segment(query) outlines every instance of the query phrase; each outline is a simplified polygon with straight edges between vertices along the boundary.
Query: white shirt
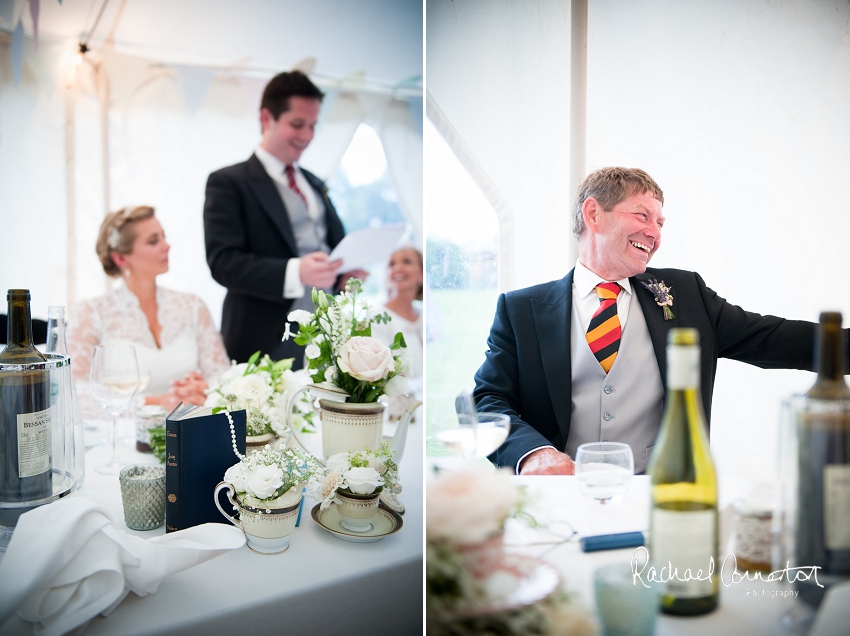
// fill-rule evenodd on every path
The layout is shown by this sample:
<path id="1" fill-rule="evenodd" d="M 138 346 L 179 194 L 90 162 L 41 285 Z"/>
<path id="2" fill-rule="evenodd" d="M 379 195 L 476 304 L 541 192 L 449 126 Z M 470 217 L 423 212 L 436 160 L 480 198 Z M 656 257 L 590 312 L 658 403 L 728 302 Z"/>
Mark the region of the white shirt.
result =
<path id="1" fill-rule="evenodd" d="M 296 257 L 288 260 L 284 280 L 283 297 L 287 299 L 295 299 L 303 297 L 306 291 L 300 276 L 300 258 Z M 285 164 L 261 146 L 257 146 L 254 152 L 264 169 L 271 179 L 289 189 L 288 179 L 285 173 Z M 295 181 L 298 188 L 306 199 L 307 213 L 313 221 L 318 220 L 321 214 L 321 207 L 315 191 L 309 183 L 297 164 L 293 164 Z"/>
<path id="2" fill-rule="evenodd" d="M 577 345 L 586 344 L 586 333 L 593 315 L 599 307 L 600 301 L 595 289 L 598 284 L 604 282 L 616 282 L 623 288 L 617 298 L 617 309 L 620 325 L 624 330 L 628 315 L 632 291 L 631 284 L 628 278 L 615 281 L 607 281 L 586 268 L 581 262 L 577 261 L 575 267 L 572 288 L 573 313 L 577 311 L 579 318 L 579 323 L 571 319 L 570 324 L 571 336 L 571 370 L 576 368 Z M 517 463 L 515 470 L 519 474 L 519 467 L 524 459 L 532 453 L 543 448 L 554 448 L 554 446 L 548 445 L 533 449 L 524 454 Z"/>

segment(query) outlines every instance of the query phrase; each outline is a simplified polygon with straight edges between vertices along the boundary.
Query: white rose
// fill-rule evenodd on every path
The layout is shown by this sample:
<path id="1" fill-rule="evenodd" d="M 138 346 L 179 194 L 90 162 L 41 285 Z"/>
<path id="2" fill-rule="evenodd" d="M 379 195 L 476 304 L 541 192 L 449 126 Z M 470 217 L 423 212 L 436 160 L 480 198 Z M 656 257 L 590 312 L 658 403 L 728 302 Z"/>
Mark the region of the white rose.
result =
<path id="1" fill-rule="evenodd" d="M 349 339 L 342 347 L 337 361 L 341 370 L 349 374 L 356 379 L 371 382 L 375 382 L 384 378 L 393 370 L 395 364 L 391 351 L 388 346 L 376 338 L 357 336 Z"/>
<path id="2" fill-rule="evenodd" d="M 320 348 L 314 344 L 308 344 L 305 349 L 305 354 L 308 359 L 314 359 L 318 358 L 321 354 Z"/>
<path id="3" fill-rule="evenodd" d="M 259 374 L 250 374 L 250 375 L 239 377 L 230 382 L 222 391 L 224 393 L 233 393 L 241 397 L 247 397 L 253 392 L 258 393 L 261 397 L 265 397 L 273 392 L 267 381 Z"/>
<path id="4" fill-rule="evenodd" d="M 343 476 L 350 491 L 354 494 L 364 495 L 373 493 L 378 487 L 383 485 L 383 481 L 378 473 L 374 468 L 368 467 L 355 467 L 347 470 Z"/>
<path id="5" fill-rule="evenodd" d="M 349 460 L 349 455 L 347 451 L 343 451 L 330 456 L 326 462 L 327 471 L 341 473 L 345 471 L 350 467 Z"/>
<path id="6" fill-rule="evenodd" d="M 233 486 L 237 493 L 242 493 L 246 491 L 246 479 L 243 464 L 240 462 L 228 468 L 224 475 L 224 481 L 229 483 Z"/>
<path id="7" fill-rule="evenodd" d="M 384 388 L 384 394 L 390 397 L 395 397 L 404 395 L 410 392 L 409 384 L 404 376 L 400 375 L 394 375 L 387 383 Z"/>
<path id="8" fill-rule="evenodd" d="M 300 325 L 306 325 L 310 323 L 313 318 L 313 314 L 305 310 L 296 309 L 289 313 L 287 320 L 291 322 L 296 322 Z"/>
<path id="9" fill-rule="evenodd" d="M 459 545 L 479 543 L 501 532 L 508 516 L 512 514 L 519 502 L 519 492 L 508 471 L 495 471 L 485 466 L 475 466 L 464 470 L 443 473 L 428 482 L 426 496 L 428 504 L 426 510 L 426 532 L 428 541 L 444 541 Z"/>
<path id="10" fill-rule="evenodd" d="M 338 374 L 335 366 L 330 366 L 325 370 L 324 377 L 325 381 L 328 382 L 333 383 Z"/>
<path id="11" fill-rule="evenodd" d="M 247 489 L 254 496 L 260 499 L 266 499 L 271 497 L 277 489 L 283 485 L 283 472 L 278 466 L 260 466 L 252 471 L 247 477 L 246 481 Z"/>

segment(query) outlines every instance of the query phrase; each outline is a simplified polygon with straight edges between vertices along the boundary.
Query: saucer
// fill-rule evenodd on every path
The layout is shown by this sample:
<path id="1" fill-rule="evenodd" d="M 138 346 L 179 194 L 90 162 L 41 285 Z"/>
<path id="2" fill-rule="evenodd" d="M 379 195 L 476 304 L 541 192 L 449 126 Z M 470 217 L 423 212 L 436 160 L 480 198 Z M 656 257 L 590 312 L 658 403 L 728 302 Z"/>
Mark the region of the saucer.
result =
<path id="1" fill-rule="evenodd" d="M 549 564 L 528 556 L 507 553 L 502 556 L 498 565 L 487 577 L 495 583 L 498 579 L 498 585 L 488 586 L 494 591 L 486 598 L 473 600 L 457 608 L 453 613 L 460 618 L 481 617 L 518 609 L 532 605 L 545 599 L 555 592 L 560 584 L 560 577 L 556 569 Z"/>
<path id="2" fill-rule="evenodd" d="M 378 514 L 372 522 L 372 529 L 366 532 L 359 533 L 350 531 L 341 526 L 341 519 L 336 504 L 324 510 L 320 509 L 319 503 L 311 511 L 312 518 L 322 527 L 338 538 L 347 541 L 359 543 L 375 542 L 400 530 L 403 525 L 402 517 L 397 513 L 381 505 L 378 510 Z"/>

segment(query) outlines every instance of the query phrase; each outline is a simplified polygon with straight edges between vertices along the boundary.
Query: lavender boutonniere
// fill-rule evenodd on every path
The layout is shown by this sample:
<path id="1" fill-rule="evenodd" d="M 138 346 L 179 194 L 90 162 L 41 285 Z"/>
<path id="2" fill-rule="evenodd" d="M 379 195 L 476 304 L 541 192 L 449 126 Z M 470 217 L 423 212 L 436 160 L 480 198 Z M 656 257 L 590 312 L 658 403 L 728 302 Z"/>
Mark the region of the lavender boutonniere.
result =
<path id="1" fill-rule="evenodd" d="M 666 286 L 663 281 L 659 282 L 654 279 L 649 279 L 649 282 L 641 281 L 641 284 L 653 294 L 656 302 L 663 310 L 663 316 L 666 321 L 675 317 L 671 309 L 673 303 L 673 298 L 671 294 L 671 288 Z"/>

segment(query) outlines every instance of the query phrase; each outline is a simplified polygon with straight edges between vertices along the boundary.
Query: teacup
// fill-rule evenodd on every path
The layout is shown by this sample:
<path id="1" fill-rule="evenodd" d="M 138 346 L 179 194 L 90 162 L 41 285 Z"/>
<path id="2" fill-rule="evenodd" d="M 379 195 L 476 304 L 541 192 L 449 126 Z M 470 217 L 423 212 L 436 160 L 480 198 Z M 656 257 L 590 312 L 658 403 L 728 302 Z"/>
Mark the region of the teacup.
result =
<path id="1" fill-rule="evenodd" d="M 215 489 L 214 496 L 215 502 L 220 511 L 230 522 L 244 531 L 249 549 L 261 554 L 278 554 L 286 551 L 289 546 L 289 538 L 294 530 L 303 494 L 300 486 L 294 487 L 276 499 L 270 500 L 260 500 L 245 493 L 236 493 L 234 486 L 227 482 L 220 482 Z M 238 519 L 224 511 L 219 502 L 219 492 L 227 488 L 227 498 L 238 512 Z"/>
<path id="2" fill-rule="evenodd" d="M 380 492 L 367 495 L 360 495 L 341 491 L 337 491 L 335 498 L 340 516 L 340 525 L 347 530 L 360 533 L 370 531 L 373 527 L 372 522 L 377 515 L 380 502 Z"/>

